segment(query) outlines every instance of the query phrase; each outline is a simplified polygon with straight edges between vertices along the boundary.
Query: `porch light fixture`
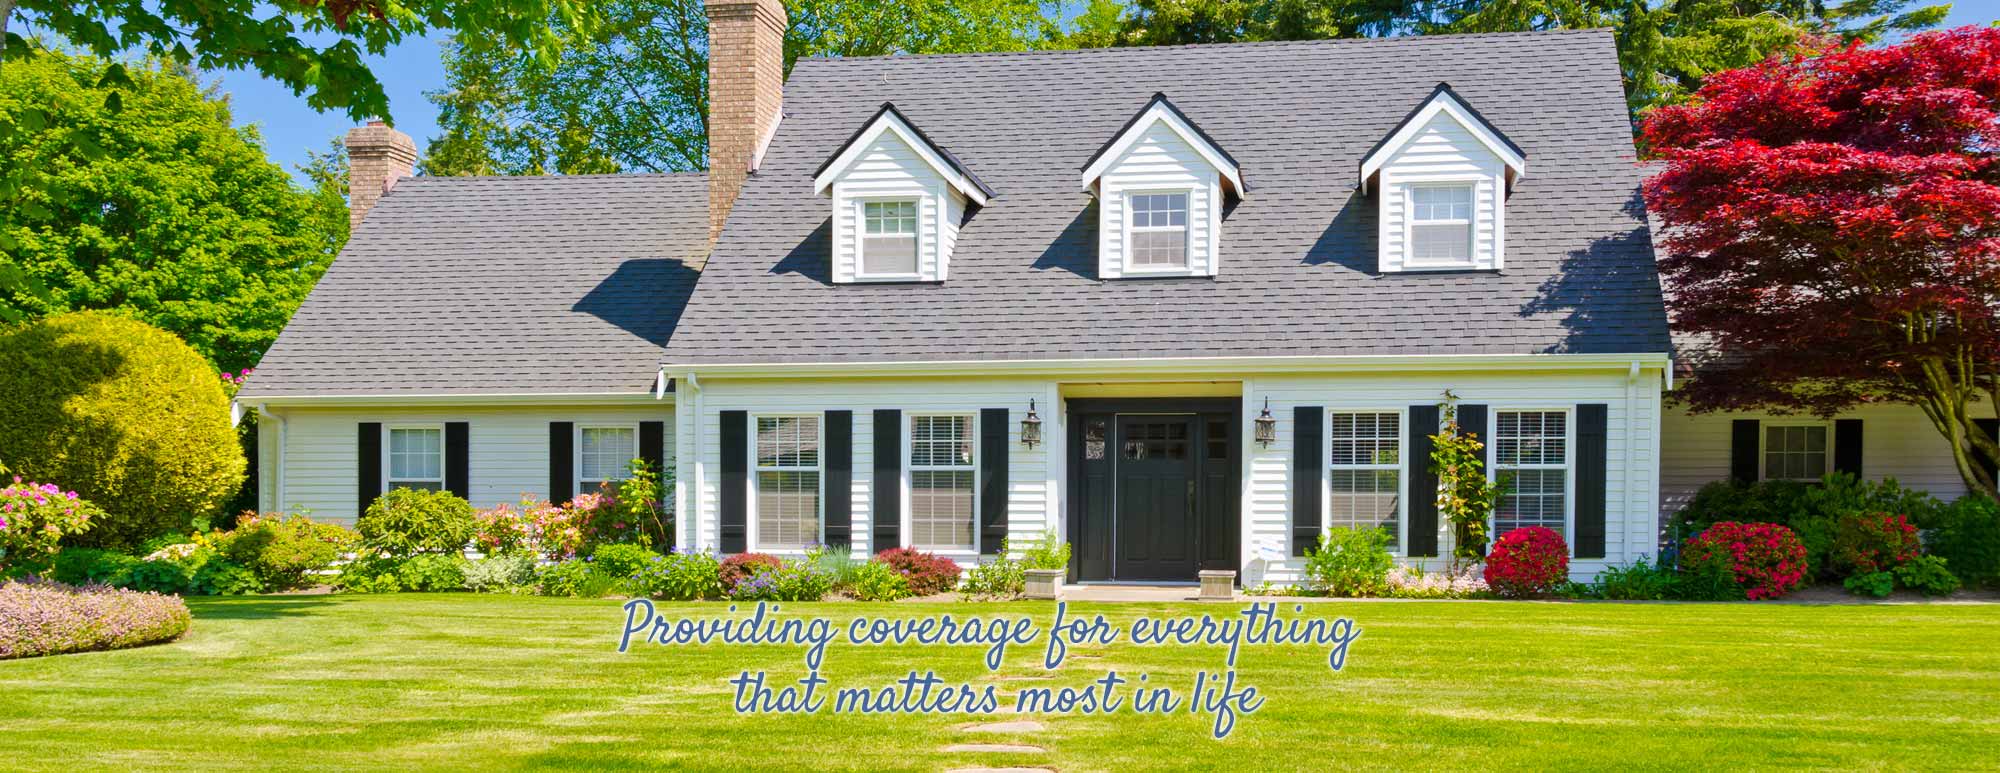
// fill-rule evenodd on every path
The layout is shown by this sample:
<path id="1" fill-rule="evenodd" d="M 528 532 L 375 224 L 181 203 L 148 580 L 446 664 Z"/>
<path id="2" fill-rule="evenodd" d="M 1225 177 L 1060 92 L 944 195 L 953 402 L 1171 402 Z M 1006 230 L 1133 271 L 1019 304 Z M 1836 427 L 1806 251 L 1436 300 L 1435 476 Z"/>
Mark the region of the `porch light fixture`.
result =
<path id="1" fill-rule="evenodd" d="M 1276 421 L 1269 409 L 1269 401 L 1267 395 L 1262 413 L 1254 421 L 1254 439 L 1261 447 L 1266 448 L 1276 440 Z"/>
<path id="2" fill-rule="evenodd" d="M 1021 441 L 1027 448 L 1032 448 L 1041 442 L 1042 421 L 1037 414 L 1034 399 L 1031 398 L 1029 410 L 1021 423 Z"/>

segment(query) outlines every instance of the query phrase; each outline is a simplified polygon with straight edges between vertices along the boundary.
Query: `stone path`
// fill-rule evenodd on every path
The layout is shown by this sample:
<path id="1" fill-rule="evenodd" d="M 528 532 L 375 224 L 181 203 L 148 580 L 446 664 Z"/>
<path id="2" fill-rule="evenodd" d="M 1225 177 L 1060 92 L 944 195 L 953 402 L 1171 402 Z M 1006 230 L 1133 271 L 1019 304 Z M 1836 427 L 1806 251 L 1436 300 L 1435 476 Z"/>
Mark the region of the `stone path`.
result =
<path id="1" fill-rule="evenodd" d="M 1003 754 L 1041 754 L 1047 751 L 1042 747 L 1019 743 L 991 742 L 978 742 L 947 745 L 941 750 L 948 753 Z M 1044 723 L 1032 720 L 1011 720 L 1005 721 L 961 725 L 958 729 L 965 733 L 992 734 L 1034 734 L 1043 732 L 1047 729 Z M 949 773 L 1053 773 L 1052 769 L 1037 767 L 982 767 L 953 768 Z"/>

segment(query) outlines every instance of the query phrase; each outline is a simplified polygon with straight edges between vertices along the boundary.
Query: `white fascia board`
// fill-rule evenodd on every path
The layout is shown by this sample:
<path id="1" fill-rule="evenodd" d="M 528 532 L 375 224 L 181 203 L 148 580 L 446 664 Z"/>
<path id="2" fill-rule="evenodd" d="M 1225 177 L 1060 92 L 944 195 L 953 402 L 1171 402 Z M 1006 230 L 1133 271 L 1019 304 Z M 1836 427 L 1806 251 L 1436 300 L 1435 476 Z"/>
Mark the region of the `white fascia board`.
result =
<path id="1" fill-rule="evenodd" d="M 1609 370 L 1622 372 L 1636 362 L 1646 369 L 1669 366 L 1671 360 L 1666 352 L 1643 353 L 1577 354 L 1425 355 L 1285 356 L 977 361 L 826 363 L 763 363 L 684 365 L 669 366 L 678 369 L 697 367 L 706 378 L 794 378 L 808 376 L 865 377 L 981 376 L 1007 374 L 1028 374 L 1040 376 L 1079 376 L 1101 379 L 1111 373 L 1122 379 L 1135 376 L 1174 377 L 1179 381 L 1191 376 L 1238 378 L 1245 376 L 1296 373 L 1423 371 L 1440 372 L 1481 372 L 1523 370 Z"/>
<path id="2" fill-rule="evenodd" d="M 1432 120 L 1440 114 L 1448 116 L 1463 127 L 1489 151 L 1501 160 L 1515 180 L 1525 175 L 1526 159 L 1510 147 L 1482 121 L 1475 118 L 1466 106 L 1448 92 L 1441 90 L 1414 116 L 1400 127 L 1398 131 L 1361 163 L 1360 183 L 1363 194 L 1368 193 L 1368 183 L 1388 160 L 1430 125 Z"/>
<path id="3" fill-rule="evenodd" d="M 1217 148 L 1196 131 L 1164 104 L 1155 103 L 1121 135 L 1082 173 L 1081 188 L 1090 192 L 1099 178 L 1128 151 L 1139 138 L 1156 123 L 1163 123 L 1213 167 L 1240 197 L 1247 193 L 1242 183 L 1240 169 Z"/>
<path id="4" fill-rule="evenodd" d="M 928 142 L 924 140 L 892 111 L 884 110 L 842 153 L 814 179 L 815 194 L 828 196 L 834 183 L 885 133 L 891 133 L 915 151 L 928 166 L 969 200 L 978 206 L 985 206 L 989 200 L 986 194 L 962 173 L 934 151 Z"/>
<path id="5" fill-rule="evenodd" d="M 633 405 L 654 404 L 660 401 L 673 402 L 674 396 L 671 392 L 657 399 L 651 391 L 635 393 L 535 393 L 519 394 L 485 393 L 447 394 L 432 393 L 399 395 L 394 394 L 380 395 L 332 394 L 265 396 L 253 395 L 238 398 L 241 402 L 255 406 L 298 407 L 482 405 Z"/>

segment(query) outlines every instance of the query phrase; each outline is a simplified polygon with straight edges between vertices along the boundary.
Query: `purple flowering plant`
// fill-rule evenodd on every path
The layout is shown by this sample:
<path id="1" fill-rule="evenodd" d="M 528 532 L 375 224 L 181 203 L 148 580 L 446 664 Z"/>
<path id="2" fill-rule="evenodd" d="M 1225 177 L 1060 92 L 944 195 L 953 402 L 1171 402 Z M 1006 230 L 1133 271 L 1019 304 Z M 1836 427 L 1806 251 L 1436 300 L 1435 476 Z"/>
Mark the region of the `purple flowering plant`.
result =
<path id="1" fill-rule="evenodd" d="M 55 485 L 26 481 L 15 475 L 10 485 L 0 489 L 0 569 L 10 570 L 24 568 L 34 571 L 42 570 L 53 556 L 63 536 L 85 532 L 101 511 L 73 491 L 67 491 Z"/>

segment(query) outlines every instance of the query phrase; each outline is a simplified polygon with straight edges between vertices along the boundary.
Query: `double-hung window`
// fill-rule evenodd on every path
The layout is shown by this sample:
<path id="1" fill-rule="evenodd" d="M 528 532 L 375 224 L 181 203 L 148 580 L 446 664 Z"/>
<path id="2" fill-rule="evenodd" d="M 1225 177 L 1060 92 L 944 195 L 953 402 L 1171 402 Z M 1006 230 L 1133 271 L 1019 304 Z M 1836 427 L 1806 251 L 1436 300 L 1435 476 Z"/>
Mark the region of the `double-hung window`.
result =
<path id="1" fill-rule="evenodd" d="M 1183 268 L 1187 266 L 1189 193 L 1173 193 L 1131 194 L 1128 199 L 1131 216 L 1129 234 L 1131 265 L 1136 268 Z"/>
<path id="2" fill-rule="evenodd" d="M 1817 481 L 1827 472 L 1829 452 L 1827 427 L 1823 424 L 1766 426 L 1764 442 L 1764 478 L 1771 479 Z"/>
<path id="3" fill-rule="evenodd" d="M 1391 549 L 1400 544 L 1401 452 L 1401 418 L 1398 412 L 1335 412 L 1330 415 L 1329 521 L 1332 528 L 1366 529 L 1383 528 L 1389 533 Z"/>
<path id="4" fill-rule="evenodd" d="M 756 418 L 755 468 L 757 543 L 763 549 L 803 549 L 821 542 L 821 493 L 820 418 L 816 416 L 765 416 Z"/>
<path id="5" fill-rule="evenodd" d="M 918 272 L 918 202 L 914 200 L 862 202 L 864 229 L 861 260 L 861 275 L 865 277 L 898 277 L 914 275 Z"/>
<path id="6" fill-rule="evenodd" d="M 1409 188 L 1410 220 L 1410 262 L 1414 265 L 1432 266 L 1470 264 L 1472 259 L 1471 249 L 1473 227 L 1472 212 L 1473 184 L 1466 183 L 1443 185 L 1416 185 Z"/>
<path id="7" fill-rule="evenodd" d="M 1546 527 L 1569 539 L 1565 528 L 1568 499 L 1569 462 L 1568 417 L 1566 411 L 1501 411 L 1497 413 L 1492 441 L 1495 476 L 1504 479 L 1511 477 L 1512 483 L 1494 511 L 1492 535 L 1496 539 L 1515 529 L 1533 526 Z"/>
<path id="8" fill-rule="evenodd" d="M 391 427 L 387 429 L 388 451 L 386 489 L 404 488 L 437 491 L 443 489 L 444 464 L 443 431 L 439 426 L 423 427 Z"/>
<path id="9" fill-rule="evenodd" d="M 970 551 L 975 549 L 975 475 L 973 417 L 968 415 L 916 415 L 910 419 L 910 503 L 912 544 L 921 549 Z"/>
<path id="10" fill-rule="evenodd" d="M 595 493 L 630 476 L 630 462 L 637 457 L 636 428 L 629 426 L 580 426 L 578 430 L 578 478 L 576 492 L 581 493 Z"/>

